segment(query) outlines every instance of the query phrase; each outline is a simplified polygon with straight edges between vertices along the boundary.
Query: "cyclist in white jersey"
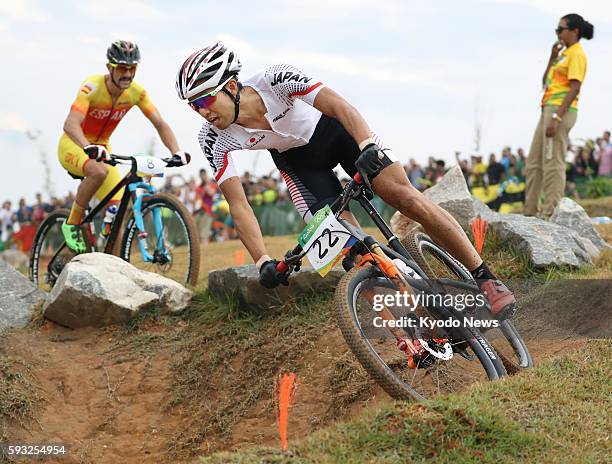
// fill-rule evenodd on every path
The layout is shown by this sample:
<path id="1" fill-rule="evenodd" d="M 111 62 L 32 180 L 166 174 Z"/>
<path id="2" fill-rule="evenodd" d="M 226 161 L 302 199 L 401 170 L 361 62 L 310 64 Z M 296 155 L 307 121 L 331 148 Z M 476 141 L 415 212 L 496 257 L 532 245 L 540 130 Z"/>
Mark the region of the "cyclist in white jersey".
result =
<path id="1" fill-rule="evenodd" d="M 176 83 L 177 92 L 205 121 L 199 135 L 200 145 L 211 166 L 216 180 L 229 205 L 238 235 L 255 262 L 260 275 L 260 283 L 267 288 L 288 284 L 287 275 L 276 270 L 277 261 L 267 254 L 260 227 L 247 199 L 232 160 L 232 151 L 248 149 L 268 149 L 287 185 L 293 202 L 306 221 L 319 209 L 337 197 L 342 190 L 333 170 L 339 163 L 351 178 L 357 171 L 377 195 L 404 215 L 420 223 L 428 234 L 471 271 L 488 298 L 493 316 L 500 320 L 509 317 L 516 311 L 516 300 L 506 286 L 493 275 L 476 251 L 463 230 L 450 214 L 429 200 L 410 184 L 403 168 L 392 153 L 370 129 L 361 114 L 342 97 L 320 81 L 287 64 L 278 64 L 270 66 L 241 82 L 237 77 L 242 66 L 235 53 L 219 41 L 188 56 L 178 71 Z M 357 223 L 351 214 L 346 212 L 346 220 Z"/>

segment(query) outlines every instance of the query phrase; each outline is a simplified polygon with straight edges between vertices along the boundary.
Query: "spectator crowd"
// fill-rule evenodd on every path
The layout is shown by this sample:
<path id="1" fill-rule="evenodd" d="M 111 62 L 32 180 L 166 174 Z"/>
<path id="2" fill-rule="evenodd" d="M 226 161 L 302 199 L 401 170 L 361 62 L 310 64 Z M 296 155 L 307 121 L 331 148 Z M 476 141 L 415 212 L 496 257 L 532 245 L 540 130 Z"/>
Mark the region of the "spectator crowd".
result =
<path id="1" fill-rule="evenodd" d="M 512 148 L 508 146 L 503 149 L 499 158 L 492 152 L 484 163 L 482 154 L 476 153 L 471 154 L 469 159 L 462 158 L 460 151 L 454 154 L 470 189 L 474 187 L 484 187 L 490 185 L 497 185 L 509 180 L 521 182 L 525 182 L 525 167 L 527 158 L 523 148 L 518 148 L 514 154 Z M 600 176 L 608 177 L 612 175 L 612 144 L 610 140 L 610 131 L 605 131 L 602 136 L 593 140 L 589 139 L 581 143 L 571 144 L 566 158 L 567 164 L 566 174 L 568 182 L 574 182 L 576 178 L 592 178 Z M 412 158 L 406 166 L 405 170 L 412 184 L 421 191 L 435 184 L 446 173 L 446 164 L 444 160 L 429 157 L 427 165 L 422 167 Z"/>
<path id="2" fill-rule="evenodd" d="M 485 161 L 480 153 L 471 153 L 467 159 L 459 152 L 455 153 L 456 160 L 472 193 L 495 209 L 499 209 L 500 205 L 507 202 L 520 202 L 524 196 L 526 154 L 521 147 L 515 152 L 507 145 L 498 156 L 492 152 Z M 228 205 L 218 188 L 205 169 L 200 169 L 199 178 L 185 179 L 181 173 L 167 176 L 161 190 L 176 195 L 194 216 L 202 241 L 231 239 L 236 236 Z M 12 247 L 28 251 L 31 245 L 37 227 L 51 211 L 60 208 L 70 208 L 74 199 L 73 192 L 62 198 L 52 197 L 46 202 L 41 194 L 37 193 L 33 204 L 29 205 L 23 197 L 16 206 L 10 201 L 3 201 L 0 211 L 0 251 Z M 566 194 L 578 198 L 576 183 L 585 179 L 612 176 L 612 144 L 609 131 L 605 131 L 601 137 L 571 144 L 567 155 L 566 184 Z M 255 208 L 290 202 L 286 186 L 275 170 L 259 178 L 246 171 L 240 178 L 250 204 Z M 404 167 L 408 177 L 413 185 L 421 191 L 436 184 L 447 171 L 445 160 L 430 157 L 423 167 L 412 158 Z"/>

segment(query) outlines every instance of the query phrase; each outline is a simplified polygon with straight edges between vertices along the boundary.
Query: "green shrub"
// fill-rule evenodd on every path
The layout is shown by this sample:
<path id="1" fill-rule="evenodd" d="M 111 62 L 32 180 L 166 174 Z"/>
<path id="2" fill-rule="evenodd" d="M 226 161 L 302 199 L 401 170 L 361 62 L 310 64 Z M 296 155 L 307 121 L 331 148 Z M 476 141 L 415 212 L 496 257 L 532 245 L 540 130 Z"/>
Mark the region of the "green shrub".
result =
<path id="1" fill-rule="evenodd" d="M 588 198 L 600 198 L 610 196 L 612 196 L 612 178 L 606 177 L 598 177 L 588 181 L 586 184 L 586 194 Z"/>

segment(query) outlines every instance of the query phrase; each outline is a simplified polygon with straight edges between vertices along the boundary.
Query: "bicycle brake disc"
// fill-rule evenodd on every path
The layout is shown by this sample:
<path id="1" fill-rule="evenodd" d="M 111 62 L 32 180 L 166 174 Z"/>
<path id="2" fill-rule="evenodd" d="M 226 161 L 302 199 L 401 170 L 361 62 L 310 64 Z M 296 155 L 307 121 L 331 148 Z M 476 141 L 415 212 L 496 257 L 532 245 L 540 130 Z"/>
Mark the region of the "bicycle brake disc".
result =
<path id="1" fill-rule="evenodd" d="M 423 349 L 424 349 L 437 359 L 446 360 L 450 360 L 453 355 L 453 351 L 451 345 L 448 341 L 443 344 L 440 344 L 432 340 L 427 341 L 419 338 L 419 341 Z M 434 345 L 435 349 L 430 348 L 430 343 Z"/>

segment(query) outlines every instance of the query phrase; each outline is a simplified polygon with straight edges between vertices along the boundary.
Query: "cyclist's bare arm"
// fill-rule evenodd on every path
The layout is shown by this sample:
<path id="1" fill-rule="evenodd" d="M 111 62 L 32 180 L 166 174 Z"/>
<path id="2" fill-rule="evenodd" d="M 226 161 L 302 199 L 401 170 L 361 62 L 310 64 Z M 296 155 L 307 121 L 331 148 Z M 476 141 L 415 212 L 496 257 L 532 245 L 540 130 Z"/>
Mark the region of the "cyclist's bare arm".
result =
<path id="1" fill-rule="evenodd" d="M 349 103 L 340 95 L 328 87 L 324 87 L 315 98 L 313 106 L 327 116 L 337 119 L 358 144 L 373 136 L 367 123 L 358 110 Z"/>
<path id="2" fill-rule="evenodd" d="M 64 131 L 70 138 L 73 141 L 82 148 L 90 144 L 83 132 L 81 125 L 85 117 L 84 113 L 74 110 L 70 110 L 69 114 L 66 119 L 63 127 Z"/>
<path id="3" fill-rule="evenodd" d="M 219 187 L 230 207 L 230 212 L 240 239 L 247 249 L 256 264 L 260 258 L 267 254 L 260 227 L 246 196 L 242 185 L 238 177 L 231 177 L 221 183 Z"/>
<path id="4" fill-rule="evenodd" d="M 175 153 L 179 151 L 179 148 L 177 140 L 173 132 L 170 127 L 161 116 L 157 110 L 147 116 L 150 121 L 153 125 L 157 131 L 163 143 L 168 149 L 171 153 Z"/>

